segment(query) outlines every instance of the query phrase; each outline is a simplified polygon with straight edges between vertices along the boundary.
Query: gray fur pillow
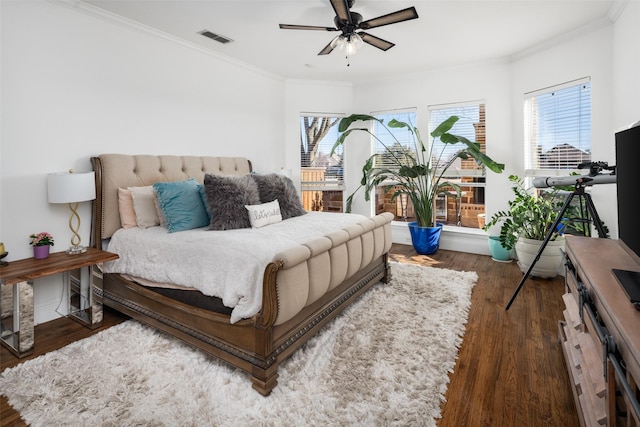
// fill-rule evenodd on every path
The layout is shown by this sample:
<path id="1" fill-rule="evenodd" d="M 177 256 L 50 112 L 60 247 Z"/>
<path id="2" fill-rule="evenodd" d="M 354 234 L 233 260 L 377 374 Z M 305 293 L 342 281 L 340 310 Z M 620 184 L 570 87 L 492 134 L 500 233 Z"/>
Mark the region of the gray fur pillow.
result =
<path id="1" fill-rule="evenodd" d="M 251 224 L 249 218 L 245 205 L 254 205 L 260 203 L 258 188 L 256 183 L 249 174 L 238 176 L 206 174 L 204 180 L 204 189 L 211 219 L 209 226 L 209 230 L 226 230 L 242 228 L 250 228 Z"/>
<path id="2" fill-rule="evenodd" d="M 302 205 L 301 201 L 293 183 L 287 176 L 275 174 L 260 175 L 258 174 L 252 176 L 257 184 L 261 203 L 267 203 L 277 199 L 279 203 L 282 219 L 285 220 L 289 218 L 302 215 L 306 213 Z"/>

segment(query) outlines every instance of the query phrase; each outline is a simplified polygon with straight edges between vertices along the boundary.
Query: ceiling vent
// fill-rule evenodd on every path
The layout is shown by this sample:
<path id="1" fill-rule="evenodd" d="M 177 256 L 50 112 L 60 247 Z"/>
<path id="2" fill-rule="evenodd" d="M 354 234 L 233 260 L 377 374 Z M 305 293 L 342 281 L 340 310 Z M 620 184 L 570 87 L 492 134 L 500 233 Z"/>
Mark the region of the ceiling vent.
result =
<path id="1" fill-rule="evenodd" d="M 203 30 L 198 33 L 200 34 L 211 39 L 223 44 L 230 43 L 228 42 L 234 41 L 233 40 L 227 37 L 216 34 L 211 32 L 207 30 Z"/>

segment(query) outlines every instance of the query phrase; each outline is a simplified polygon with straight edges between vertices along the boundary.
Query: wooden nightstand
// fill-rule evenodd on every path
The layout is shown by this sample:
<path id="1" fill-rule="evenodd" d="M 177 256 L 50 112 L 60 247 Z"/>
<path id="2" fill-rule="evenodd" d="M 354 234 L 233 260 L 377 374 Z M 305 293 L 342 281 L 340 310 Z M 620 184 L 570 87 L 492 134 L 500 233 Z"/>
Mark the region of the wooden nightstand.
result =
<path id="1" fill-rule="evenodd" d="M 73 255 L 62 252 L 53 253 L 46 259 L 29 258 L 11 262 L 7 265 L 0 267 L 0 341 L 20 358 L 33 352 L 34 340 L 33 280 L 63 272 L 65 281 L 69 286 L 69 297 L 70 303 L 69 316 L 92 328 L 97 326 L 102 320 L 102 302 L 94 297 L 93 286 L 102 286 L 102 274 L 95 266 L 100 263 L 117 259 L 119 255 L 89 247 L 85 253 Z"/>

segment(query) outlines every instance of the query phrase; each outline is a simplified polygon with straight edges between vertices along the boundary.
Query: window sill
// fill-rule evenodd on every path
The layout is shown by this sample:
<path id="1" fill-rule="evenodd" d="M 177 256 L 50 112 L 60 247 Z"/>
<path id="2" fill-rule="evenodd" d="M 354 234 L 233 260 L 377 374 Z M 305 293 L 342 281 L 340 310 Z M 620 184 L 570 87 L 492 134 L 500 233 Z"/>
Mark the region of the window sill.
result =
<path id="1" fill-rule="evenodd" d="M 443 225 L 443 232 L 459 233 L 464 234 L 478 235 L 487 236 L 487 232 L 481 229 L 466 227 L 461 227 L 449 225 Z M 408 222 L 403 221 L 399 221 L 393 220 L 391 224 L 398 227 L 408 227 Z"/>
<path id="2" fill-rule="evenodd" d="M 488 236 L 487 232 L 481 229 L 444 225 L 440 243 L 440 249 L 449 250 L 486 255 L 490 254 L 488 246 Z M 408 227 L 408 223 L 403 221 L 392 221 L 391 225 L 392 233 L 392 242 L 395 243 L 412 245 L 411 238 Z"/>

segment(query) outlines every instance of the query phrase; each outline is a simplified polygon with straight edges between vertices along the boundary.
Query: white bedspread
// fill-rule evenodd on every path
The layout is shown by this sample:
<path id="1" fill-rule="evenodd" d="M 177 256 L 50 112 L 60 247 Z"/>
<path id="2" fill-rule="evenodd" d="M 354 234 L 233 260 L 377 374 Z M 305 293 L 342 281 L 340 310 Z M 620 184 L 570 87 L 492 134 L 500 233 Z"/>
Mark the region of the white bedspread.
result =
<path id="1" fill-rule="evenodd" d="M 243 318 L 250 318 L 261 310 L 263 274 L 267 264 L 274 260 L 274 256 L 280 251 L 324 235 L 346 226 L 364 221 L 366 217 L 354 214 L 308 212 L 307 214 L 257 229 L 245 229 L 221 231 L 211 231 L 206 228 L 170 233 L 163 227 L 119 229 L 112 237 L 107 250 L 119 254 L 119 259 L 104 264 L 104 272 L 127 274 L 162 283 L 169 283 L 196 288 L 204 294 L 221 298 L 225 306 L 233 308 L 230 321 L 234 323 Z"/>

